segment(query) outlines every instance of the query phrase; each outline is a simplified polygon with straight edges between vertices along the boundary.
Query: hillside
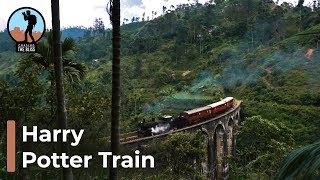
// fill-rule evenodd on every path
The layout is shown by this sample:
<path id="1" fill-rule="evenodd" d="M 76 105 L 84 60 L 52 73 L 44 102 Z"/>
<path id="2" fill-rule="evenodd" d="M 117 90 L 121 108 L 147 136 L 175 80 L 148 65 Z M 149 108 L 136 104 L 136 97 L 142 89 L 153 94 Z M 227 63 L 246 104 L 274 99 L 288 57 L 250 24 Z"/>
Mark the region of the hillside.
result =
<path id="1" fill-rule="evenodd" d="M 202 106 L 227 96 L 232 96 L 243 101 L 241 125 L 237 141 L 237 157 L 231 164 L 231 178 L 254 179 L 255 176 L 273 178 L 287 154 L 293 149 L 315 141 L 320 137 L 320 85 L 320 54 L 319 43 L 320 31 L 319 8 L 313 10 L 309 7 L 293 6 L 287 3 L 279 5 L 265 1 L 253 0 L 244 1 L 218 1 L 214 4 L 202 4 L 183 5 L 152 20 L 127 24 L 121 27 L 121 80 L 122 84 L 121 103 L 121 133 L 136 130 L 137 123 L 144 119 L 150 121 L 160 115 L 177 115 L 184 110 Z M 75 129 L 86 128 L 90 133 L 84 141 L 88 144 L 102 144 L 97 140 L 109 136 L 110 118 L 112 63 L 111 65 L 111 30 L 96 33 L 78 28 L 63 30 L 63 37 L 73 37 L 78 51 L 66 52 L 65 59 L 84 64 L 87 68 L 85 78 L 78 82 L 69 79 L 77 73 L 74 69 L 66 75 L 66 91 L 68 110 L 69 125 Z M 4 113 L 3 118 L 14 116 L 17 119 L 24 119 L 24 108 L 32 109 L 28 117 L 43 126 L 52 126 L 54 116 L 51 75 L 52 66 L 43 67 L 21 59 L 21 55 L 14 54 L 14 45 L 3 32 L 0 36 L 6 41 L 0 43 L 0 91 L 8 93 L 5 98 L 0 92 L 0 108 Z M 170 158 L 161 158 L 161 148 L 154 147 L 150 151 L 159 155 L 161 164 L 159 172 L 148 170 L 145 176 L 141 171 L 133 172 L 121 171 L 126 175 L 144 178 L 173 179 L 178 177 L 160 172 L 172 172 L 172 166 L 166 166 Z M 27 76 L 23 75 L 26 66 L 32 69 Z M 95 151 L 96 146 L 88 148 L 88 151 Z M 97 174 L 102 173 L 91 170 Z M 158 145 L 163 148 L 168 146 Z"/>

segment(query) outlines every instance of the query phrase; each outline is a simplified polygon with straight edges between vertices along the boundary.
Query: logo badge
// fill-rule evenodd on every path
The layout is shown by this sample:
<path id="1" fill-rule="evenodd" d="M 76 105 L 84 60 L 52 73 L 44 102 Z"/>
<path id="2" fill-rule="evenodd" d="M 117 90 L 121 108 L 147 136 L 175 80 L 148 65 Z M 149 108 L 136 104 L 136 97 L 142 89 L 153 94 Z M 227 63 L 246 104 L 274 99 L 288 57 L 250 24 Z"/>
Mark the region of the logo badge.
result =
<path id="1" fill-rule="evenodd" d="M 37 42 L 41 39 L 45 32 L 45 21 L 41 13 L 37 10 L 33 8 L 29 7 L 23 7 L 14 11 L 9 18 L 8 22 L 7 27 L 8 32 L 11 37 L 16 43 L 16 50 L 17 52 L 28 53 L 33 53 L 37 52 Z"/>

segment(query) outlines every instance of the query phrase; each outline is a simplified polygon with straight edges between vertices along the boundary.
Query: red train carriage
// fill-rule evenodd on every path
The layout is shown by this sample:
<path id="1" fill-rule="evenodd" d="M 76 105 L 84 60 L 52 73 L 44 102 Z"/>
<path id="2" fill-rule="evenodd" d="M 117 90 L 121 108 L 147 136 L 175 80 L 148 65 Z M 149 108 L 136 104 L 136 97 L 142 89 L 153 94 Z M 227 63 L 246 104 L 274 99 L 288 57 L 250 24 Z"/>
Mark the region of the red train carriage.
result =
<path id="1" fill-rule="evenodd" d="M 234 102 L 234 98 L 232 97 L 226 97 L 226 98 L 222 100 L 222 101 L 226 102 L 227 106 L 227 108 L 229 108 L 233 106 Z"/>
<path id="2" fill-rule="evenodd" d="M 190 122 L 197 121 L 201 119 L 207 118 L 211 116 L 211 108 L 207 106 L 203 107 L 202 107 L 186 111 L 185 110 L 182 114 L 181 112 L 181 117 L 185 118 L 186 121 Z"/>
<path id="3" fill-rule="evenodd" d="M 185 111 L 182 113 L 181 113 L 180 117 L 184 118 L 185 120 L 189 122 L 193 122 L 210 117 L 225 111 L 233 106 L 234 102 L 234 98 L 232 97 L 228 97 L 220 101 L 206 106 L 186 111 Z"/>
<path id="4" fill-rule="evenodd" d="M 216 114 L 218 114 L 226 110 L 227 108 L 227 103 L 223 101 L 221 101 L 208 105 L 207 106 L 211 108 L 211 112 L 212 114 L 211 113 L 212 116 Z"/>

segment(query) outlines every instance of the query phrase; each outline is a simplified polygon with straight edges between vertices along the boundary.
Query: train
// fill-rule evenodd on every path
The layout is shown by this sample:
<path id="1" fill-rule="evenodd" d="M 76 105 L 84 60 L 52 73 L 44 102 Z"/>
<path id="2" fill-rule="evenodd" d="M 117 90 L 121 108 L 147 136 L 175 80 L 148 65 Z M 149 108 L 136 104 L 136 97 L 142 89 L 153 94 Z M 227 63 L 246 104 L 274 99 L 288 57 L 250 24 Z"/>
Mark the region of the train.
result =
<path id="1" fill-rule="evenodd" d="M 152 122 L 147 122 L 144 120 L 138 124 L 138 137 L 145 137 L 155 135 L 182 128 L 186 126 L 194 124 L 214 117 L 228 110 L 234 106 L 235 100 L 233 97 L 227 97 L 214 103 L 201 107 L 185 111 L 184 111 L 177 117 L 167 115 L 160 117 L 158 121 L 153 120 Z"/>

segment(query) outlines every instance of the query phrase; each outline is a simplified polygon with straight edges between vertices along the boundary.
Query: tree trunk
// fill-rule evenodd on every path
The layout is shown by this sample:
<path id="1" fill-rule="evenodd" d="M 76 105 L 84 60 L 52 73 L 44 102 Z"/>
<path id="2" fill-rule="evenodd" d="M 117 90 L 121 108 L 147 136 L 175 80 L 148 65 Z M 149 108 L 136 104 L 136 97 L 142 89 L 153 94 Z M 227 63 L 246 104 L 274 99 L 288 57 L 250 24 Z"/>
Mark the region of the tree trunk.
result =
<path id="1" fill-rule="evenodd" d="M 63 80 L 63 76 L 62 53 L 61 40 L 60 33 L 59 0 L 51 0 L 52 19 L 53 39 L 53 48 L 55 76 L 56 83 L 57 105 L 57 111 L 58 123 L 59 129 L 67 129 L 67 115 L 65 102 L 65 98 Z M 70 168 L 63 168 L 63 176 L 65 180 L 73 180 L 73 177 L 72 168 L 68 167 Z M 70 155 L 70 151 L 68 142 L 63 142 L 62 139 L 62 135 L 60 140 L 61 146 L 61 152 L 66 153 L 68 157 Z"/>
<path id="2" fill-rule="evenodd" d="M 120 33 L 120 0 L 113 0 L 112 8 L 111 13 L 112 13 L 111 18 L 113 29 L 113 34 L 112 43 L 113 49 L 112 72 L 112 107 L 111 114 L 112 118 L 111 125 L 111 146 L 112 154 L 116 156 L 119 152 L 119 144 L 120 146 L 119 137 L 119 129 L 120 101 L 120 44 L 121 40 Z M 118 172 L 116 168 L 113 168 L 113 162 L 111 162 L 112 166 L 110 167 L 110 171 L 109 178 L 112 180 L 117 180 L 118 178 Z"/>
<path id="3" fill-rule="evenodd" d="M 32 140 L 30 137 L 27 137 L 27 142 L 25 142 L 21 141 L 21 148 L 22 152 L 32 152 L 31 148 L 31 144 Z M 23 168 L 22 163 L 21 164 L 21 179 L 24 180 L 28 180 L 32 179 L 30 177 L 30 168 Z M 28 105 L 26 108 L 25 106 L 24 114 L 24 118 L 23 122 L 27 124 L 27 119 L 29 110 Z M 21 127 L 20 131 L 21 130 L 20 132 L 23 132 Z M 27 102 L 29 102 L 29 99 L 31 98 L 28 98 Z M 20 136 L 22 137 L 22 135 Z M 22 140 L 22 138 L 20 139 Z"/>

